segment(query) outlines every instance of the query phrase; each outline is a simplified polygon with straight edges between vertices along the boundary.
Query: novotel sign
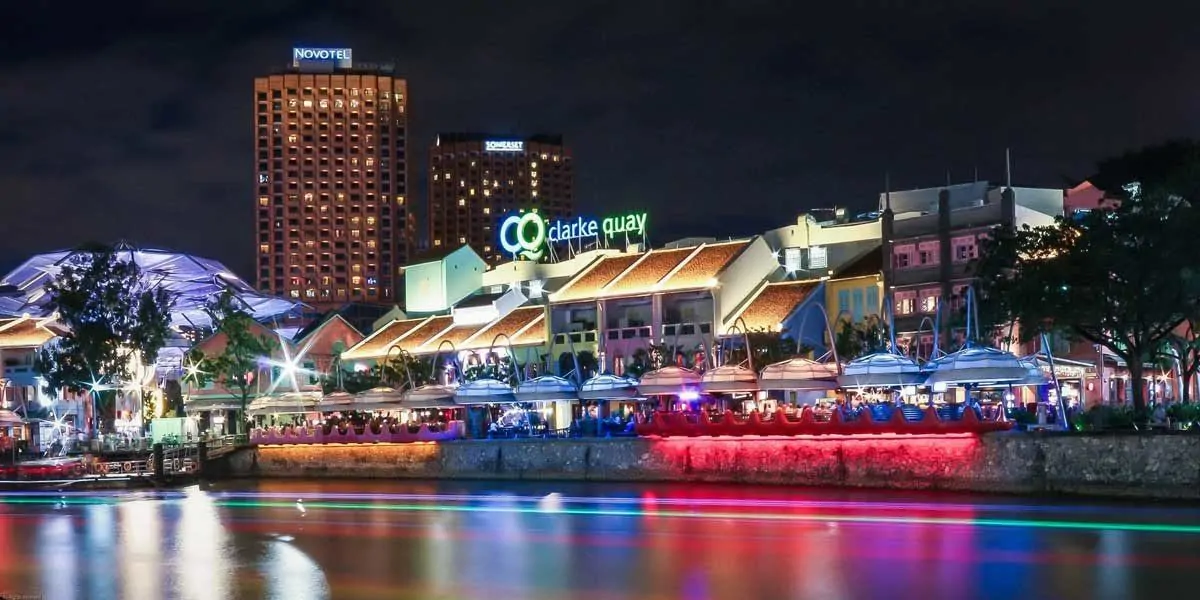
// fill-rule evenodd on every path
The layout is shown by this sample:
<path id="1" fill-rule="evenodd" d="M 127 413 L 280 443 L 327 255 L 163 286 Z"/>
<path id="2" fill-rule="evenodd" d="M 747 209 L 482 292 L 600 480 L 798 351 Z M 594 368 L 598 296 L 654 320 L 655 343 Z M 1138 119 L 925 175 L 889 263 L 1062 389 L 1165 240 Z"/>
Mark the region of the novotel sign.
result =
<path id="1" fill-rule="evenodd" d="M 488 152 L 524 152 L 524 141 L 486 140 L 484 143 L 484 150 Z"/>
<path id="2" fill-rule="evenodd" d="M 607 217 L 600 219 L 548 220 L 535 212 L 507 216 L 501 223 L 499 234 L 501 246 L 507 254 L 537 261 L 545 256 L 548 244 L 587 238 L 603 238 L 607 240 L 622 235 L 644 238 L 648 214 L 644 212 Z"/>
<path id="3" fill-rule="evenodd" d="M 309 48 L 297 47 L 293 49 L 293 66 L 299 66 L 305 63 L 335 63 L 339 67 L 348 68 L 352 66 L 352 49 L 348 48 Z"/>

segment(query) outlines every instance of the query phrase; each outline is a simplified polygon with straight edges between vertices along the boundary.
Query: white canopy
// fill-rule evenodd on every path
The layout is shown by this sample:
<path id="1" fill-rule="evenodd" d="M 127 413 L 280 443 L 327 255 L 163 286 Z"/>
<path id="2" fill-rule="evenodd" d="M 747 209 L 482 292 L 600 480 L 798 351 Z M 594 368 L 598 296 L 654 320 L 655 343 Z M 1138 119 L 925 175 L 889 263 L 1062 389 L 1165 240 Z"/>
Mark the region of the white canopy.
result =
<path id="1" fill-rule="evenodd" d="M 643 374 L 638 383 L 637 388 L 640 394 L 648 396 L 653 395 L 675 395 L 689 389 L 694 391 L 698 389 L 701 382 L 701 376 L 688 369 L 672 365 L 660 368 Z"/>
<path id="2" fill-rule="evenodd" d="M 454 403 L 461 405 L 472 405 L 510 403 L 516 402 L 513 388 L 506 383 L 492 378 L 481 378 L 460 385 L 454 393 Z"/>
<path id="3" fill-rule="evenodd" d="M 760 389 L 759 381 L 754 371 L 746 367 L 735 365 L 724 365 L 705 372 L 701 378 L 700 385 L 700 391 L 711 393 L 754 392 Z"/>
<path id="4" fill-rule="evenodd" d="M 760 379 L 760 384 L 763 390 L 829 390 L 838 388 L 838 369 L 836 363 L 825 363 L 799 357 L 797 357 L 769 365 L 763 369 Z"/>
<path id="5" fill-rule="evenodd" d="M 573 401 L 579 399 L 579 388 L 575 383 L 565 378 L 553 375 L 546 375 L 527 380 L 519 384 L 514 392 L 518 402 L 562 401 Z"/>
<path id="6" fill-rule="evenodd" d="M 1029 365 L 1022 363 L 1021 359 L 1010 353 L 984 346 L 969 345 L 963 349 L 940 358 L 927 364 L 925 369 L 929 374 L 925 381 L 927 385 L 943 384 L 950 385 L 978 385 L 1011 384 L 1024 380 L 1029 376 Z"/>
<path id="7" fill-rule="evenodd" d="M 909 358 L 888 352 L 880 352 L 867 355 L 851 361 L 844 366 L 842 375 L 837 378 L 838 383 L 843 387 L 899 387 L 919 384 L 925 377 L 919 365 Z"/>
<path id="8" fill-rule="evenodd" d="M 580 388 L 579 397 L 584 400 L 621 400 L 634 399 L 638 397 L 638 382 L 633 379 L 607 374 L 599 374 L 585 381 Z"/>

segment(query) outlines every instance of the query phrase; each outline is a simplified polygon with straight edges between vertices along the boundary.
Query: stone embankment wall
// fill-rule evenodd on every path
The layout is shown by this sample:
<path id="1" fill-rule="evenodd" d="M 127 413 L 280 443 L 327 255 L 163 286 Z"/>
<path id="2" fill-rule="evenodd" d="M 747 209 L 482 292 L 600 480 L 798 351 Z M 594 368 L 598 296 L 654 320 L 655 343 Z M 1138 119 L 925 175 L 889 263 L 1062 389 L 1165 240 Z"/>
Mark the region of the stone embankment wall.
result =
<path id="1" fill-rule="evenodd" d="M 930 489 L 983 492 L 1060 493 L 1114 496 L 1200 499 L 1200 435 L 1073 435 L 1004 433 L 979 437 L 850 439 L 846 438 L 767 439 L 727 438 L 465 441 L 447 443 L 274 446 L 243 449 L 205 468 L 212 475 L 263 477 L 580 480 L 595 481 L 687 481 L 899 489 Z"/>

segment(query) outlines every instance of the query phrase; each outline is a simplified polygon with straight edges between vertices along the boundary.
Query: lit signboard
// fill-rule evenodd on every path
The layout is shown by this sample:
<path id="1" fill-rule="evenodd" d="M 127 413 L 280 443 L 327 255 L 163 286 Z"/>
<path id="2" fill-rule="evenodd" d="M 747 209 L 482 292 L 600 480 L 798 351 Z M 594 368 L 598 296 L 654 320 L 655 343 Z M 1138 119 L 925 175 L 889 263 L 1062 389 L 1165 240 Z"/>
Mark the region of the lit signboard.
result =
<path id="1" fill-rule="evenodd" d="M 502 222 L 499 230 L 500 244 L 507 254 L 535 261 L 545 257 L 547 244 L 571 241 L 577 239 L 602 237 L 606 240 L 622 235 L 644 238 L 648 214 L 644 212 L 594 219 L 579 218 L 572 220 L 549 221 L 535 212 L 507 216 Z"/>
<path id="2" fill-rule="evenodd" d="M 484 143 L 484 150 L 488 152 L 524 152 L 524 142 L 519 140 L 515 141 L 497 140 L 486 140 Z"/>
<path id="3" fill-rule="evenodd" d="M 352 49 L 348 48 L 304 48 L 298 47 L 293 49 L 293 66 L 298 67 L 303 64 L 322 63 L 335 63 L 338 68 L 350 68 L 352 64 Z"/>

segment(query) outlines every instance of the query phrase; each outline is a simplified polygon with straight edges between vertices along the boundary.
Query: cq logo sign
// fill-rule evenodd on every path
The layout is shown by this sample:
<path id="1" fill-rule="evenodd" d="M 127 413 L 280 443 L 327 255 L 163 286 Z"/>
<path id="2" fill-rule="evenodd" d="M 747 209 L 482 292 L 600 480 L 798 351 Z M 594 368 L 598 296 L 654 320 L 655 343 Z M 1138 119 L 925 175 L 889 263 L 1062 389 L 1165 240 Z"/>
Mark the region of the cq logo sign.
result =
<path id="1" fill-rule="evenodd" d="M 529 260 L 534 261 L 540 260 L 545 254 L 546 237 L 546 223 L 539 214 L 530 212 L 520 215 L 511 215 L 502 222 L 499 233 L 501 247 L 510 255 L 519 255 Z"/>

